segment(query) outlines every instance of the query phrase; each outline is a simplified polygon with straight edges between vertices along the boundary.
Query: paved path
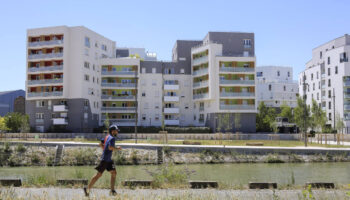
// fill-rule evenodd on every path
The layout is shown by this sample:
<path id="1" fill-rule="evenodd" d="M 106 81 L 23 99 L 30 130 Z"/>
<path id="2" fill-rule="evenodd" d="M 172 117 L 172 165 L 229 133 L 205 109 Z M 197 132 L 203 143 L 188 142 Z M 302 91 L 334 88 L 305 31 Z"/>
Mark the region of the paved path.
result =
<path id="1" fill-rule="evenodd" d="M 156 190 L 148 189 L 134 189 L 136 190 L 125 189 L 117 190 L 118 194 L 116 197 L 109 196 L 109 190 L 105 189 L 94 189 L 91 191 L 90 198 L 84 197 L 82 189 L 60 188 L 0 188 L 0 199 L 24 199 L 28 200 L 35 199 L 100 199 L 153 199 L 179 199 L 183 200 L 190 199 L 199 199 L 203 200 L 208 199 L 242 199 L 246 200 L 253 199 L 287 199 L 285 200 L 294 199 L 303 199 L 303 190 L 226 190 L 204 189 L 193 190 L 189 189 L 160 189 Z M 317 199 L 350 199 L 345 190 L 313 190 L 312 195 Z"/>

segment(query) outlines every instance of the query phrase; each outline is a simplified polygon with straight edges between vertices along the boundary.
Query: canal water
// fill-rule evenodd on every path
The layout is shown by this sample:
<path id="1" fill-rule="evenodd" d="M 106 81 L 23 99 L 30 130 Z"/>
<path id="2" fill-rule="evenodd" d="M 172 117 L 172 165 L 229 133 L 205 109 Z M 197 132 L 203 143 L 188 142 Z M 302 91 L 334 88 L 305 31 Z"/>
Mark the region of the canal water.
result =
<path id="1" fill-rule="evenodd" d="M 343 185 L 350 184 L 350 163 L 293 163 L 271 164 L 264 163 L 254 164 L 243 163 L 241 164 L 202 164 L 180 165 L 174 165 L 172 169 L 190 173 L 189 180 L 206 180 L 217 181 L 222 184 L 229 186 L 243 186 L 252 181 L 259 182 L 276 182 L 280 185 L 294 184 L 297 185 L 303 185 L 307 182 L 332 182 Z M 71 167 L 64 166 L 60 167 L 0 167 L 0 178 L 22 178 L 24 185 L 31 185 L 35 179 L 39 177 L 39 181 L 43 182 L 47 181 L 53 183 L 58 179 L 80 178 L 89 179 L 96 173 L 93 166 L 77 166 Z M 139 165 L 137 166 L 116 166 L 117 170 L 117 184 L 126 179 L 151 180 L 152 178 L 148 171 L 154 172 L 160 167 L 156 165 Z M 102 178 L 96 184 L 97 187 L 108 187 L 110 179 L 110 174 L 105 172 Z"/>

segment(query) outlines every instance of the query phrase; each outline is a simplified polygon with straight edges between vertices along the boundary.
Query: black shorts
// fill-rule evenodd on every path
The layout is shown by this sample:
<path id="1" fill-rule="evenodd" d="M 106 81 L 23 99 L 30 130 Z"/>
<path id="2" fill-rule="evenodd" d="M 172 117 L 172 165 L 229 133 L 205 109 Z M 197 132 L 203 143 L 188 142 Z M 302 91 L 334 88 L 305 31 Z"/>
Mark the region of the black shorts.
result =
<path id="1" fill-rule="evenodd" d="M 101 161 L 97 167 L 94 168 L 99 172 L 102 173 L 107 169 L 107 171 L 111 171 L 115 170 L 115 166 L 113 162 L 111 162 Z"/>

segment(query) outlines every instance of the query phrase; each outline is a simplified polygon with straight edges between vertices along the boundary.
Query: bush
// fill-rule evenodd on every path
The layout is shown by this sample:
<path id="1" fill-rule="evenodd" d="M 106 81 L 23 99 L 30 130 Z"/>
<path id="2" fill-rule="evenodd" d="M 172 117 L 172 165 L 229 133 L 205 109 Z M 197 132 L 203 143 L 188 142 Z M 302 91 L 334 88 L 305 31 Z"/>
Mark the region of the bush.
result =
<path id="1" fill-rule="evenodd" d="M 32 153 L 31 158 L 31 160 L 32 164 L 37 165 L 40 163 L 40 158 L 38 154 L 36 153 Z"/>
<path id="2" fill-rule="evenodd" d="M 168 133 L 211 133 L 211 129 L 208 127 L 167 127 L 166 126 L 165 131 L 168 131 Z M 141 127 L 137 127 L 138 132 L 141 133 L 158 133 L 159 131 L 163 131 L 161 127 L 145 127 L 139 126 Z M 133 126 L 129 127 L 120 127 L 120 133 L 134 133 L 135 131 L 135 127 Z"/>
<path id="3" fill-rule="evenodd" d="M 278 155 L 274 154 L 276 155 L 269 154 L 266 160 L 267 163 L 284 163 L 284 161 L 280 159 Z"/>
<path id="4" fill-rule="evenodd" d="M 113 159 L 116 165 L 123 165 L 127 164 L 127 161 L 123 152 L 121 151 L 115 151 L 117 152 L 113 152 L 112 159 L 112 161 Z"/>
<path id="5" fill-rule="evenodd" d="M 12 154 L 8 159 L 8 165 L 12 167 L 16 166 L 20 166 L 21 164 L 22 159 L 17 155 L 16 154 Z"/>
<path id="6" fill-rule="evenodd" d="M 95 165 L 95 164 L 98 159 L 97 155 L 95 153 L 93 148 L 73 148 L 75 149 L 67 150 L 65 152 L 65 156 L 63 162 L 63 163 L 74 166 L 77 165 L 79 166 L 84 165 Z"/>
<path id="7" fill-rule="evenodd" d="M 54 160 L 56 159 L 52 156 L 48 156 L 47 158 L 46 156 L 46 165 L 49 166 L 53 166 L 54 164 Z"/>
<path id="8" fill-rule="evenodd" d="M 131 160 L 133 164 L 138 165 L 139 163 L 139 159 L 137 155 L 137 150 L 133 150 L 131 154 Z"/>
<path id="9" fill-rule="evenodd" d="M 25 148 L 23 144 L 18 144 L 16 150 L 18 153 L 22 153 L 26 152 L 26 146 Z"/>

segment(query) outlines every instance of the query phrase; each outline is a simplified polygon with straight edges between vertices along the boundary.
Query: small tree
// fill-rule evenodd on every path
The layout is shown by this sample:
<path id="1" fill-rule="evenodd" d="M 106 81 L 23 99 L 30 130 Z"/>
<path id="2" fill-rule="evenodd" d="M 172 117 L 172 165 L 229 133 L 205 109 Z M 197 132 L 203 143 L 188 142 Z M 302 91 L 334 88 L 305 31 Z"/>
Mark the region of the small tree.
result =
<path id="1" fill-rule="evenodd" d="M 294 110 L 294 120 L 298 127 L 300 127 L 305 133 L 307 130 L 310 126 L 310 107 L 305 105 L 305 100 L 301 99 L 303 98 L 298 97 L 297 102 L 297 106 Z"/>
<path id="2" fill-rule="evenodd" d="M 327 119 L 326 113 L 322 110 L 321 105 L 320 107 L 314 99 L 312 100 L 312 104 L 311 111 L 312 115 L 310 119 L 310 126 L 312 129 L 313 131 L 316 127 L 317 131 L 322 131 L 326 123 Z"/>
<path id="3" fill-rule="evenodd" d="M 0 132 L 3 132 L 8 130 L 8 129 L 5 122 L 5 117 L 0 117 Z"/>
<path id="4" fill-rule="evenodd" d="M 276 110 L 273 108 L 269 108 L 265 106 L 264 102 L 260 102 L 259 106 L 258 107 L 258 113 L 256 116 L 256 127 L 257 131 L 267 132 L 272 131 L 271 124 L 275 121 L 276 115 Z"/>
<path id="5" fill-rule="evenodd" d="M 336 113 L 336 119 L 335 117 L 336 122 L 335 127 L 337 131 L 337 133 L 343 133 L 343 130 L 345 126 L 343 119 L 342 117 L 341 119 L 339 112 Z"/>
<path id="6" fill-rule="evenodd" d="M 30 130 L 29 120 L 29 116 L 27 115 L 22 115 L 22 120 L 20 121 L 22 121 L 20 129 L 21 134 L 22 133 L 28 133 Z"/>
<path id="7" fill-rule="evenodd" d="M 279 116 L 284 118 L 288 118 L 289 122 L 292 123 L 294 122 L 294 120 L 291 107 L 289 106 L 284 102 L 283 103 L 281 106 L 281 114 L 280 112 Z"/>
<path id="8" fill-rule="evenodd" d="M 5 123 L 7 128 L 12 132 L 19 132 L 22 125 L 23 119 L 23 115 L 19 113 L 8 113 L 5 117 Z"/>
<path id="9" fill-rule="evenodd" d="M 110 122 L 108 113 L 104 114 L 106 115 L 106 117 L 104 121 L 104 126 L 106 130 L 108 130 L 110 125 Z"/>
<path id="10" fill-rule="evenodd" d="M 222 131 L 223 132 L 231 131 L 232 129 L 232 123 L 230 121 L 230 115 L 227 113 L 220 113 L 222 114 L 218 114 L 217 119 L 217 131 L 220 132 Z"/>

